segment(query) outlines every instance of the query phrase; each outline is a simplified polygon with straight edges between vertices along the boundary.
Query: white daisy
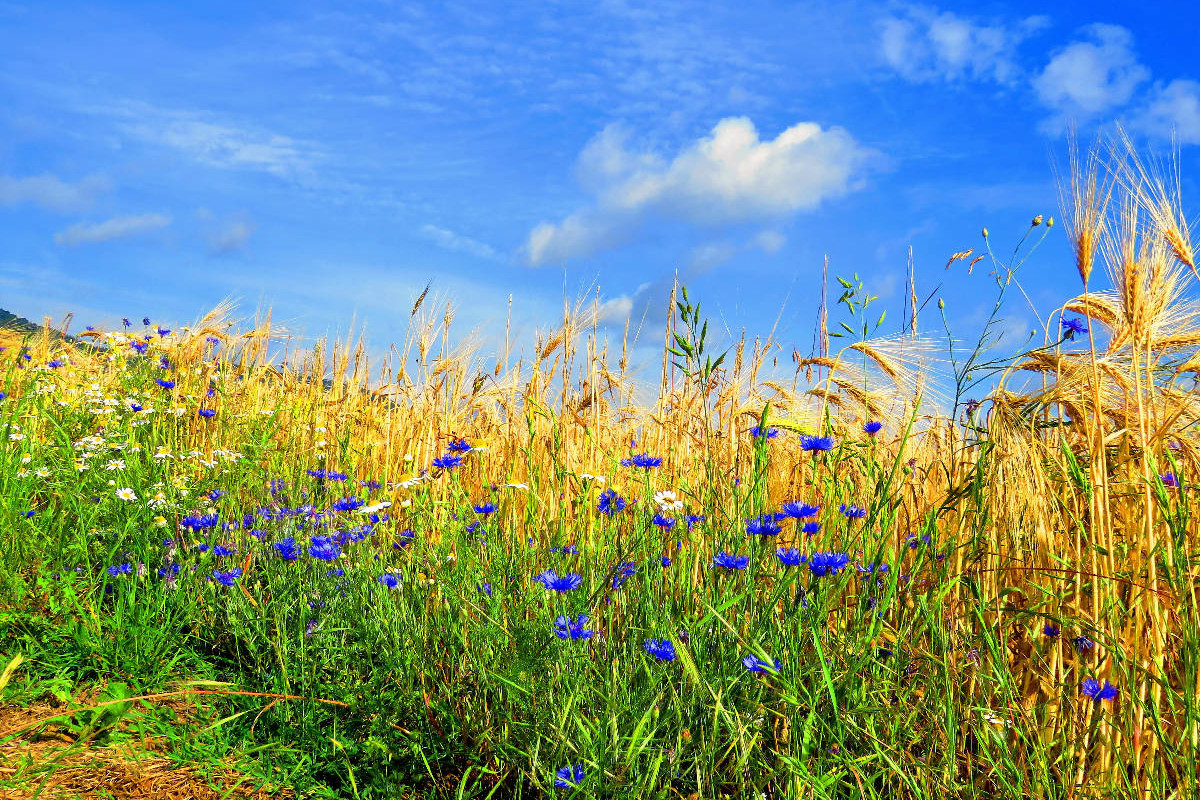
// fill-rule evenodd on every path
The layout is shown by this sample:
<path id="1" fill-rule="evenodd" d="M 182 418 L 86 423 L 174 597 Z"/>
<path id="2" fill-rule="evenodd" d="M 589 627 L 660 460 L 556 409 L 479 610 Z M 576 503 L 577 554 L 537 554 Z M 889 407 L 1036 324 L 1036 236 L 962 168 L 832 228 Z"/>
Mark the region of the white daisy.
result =
<path id="1" fill-rule="evenodd" d="M 137 500 L 137 496 L 132 488 L 127 487 L 116 490 L 116 498 L 126 501 L 132 501 Z"/>

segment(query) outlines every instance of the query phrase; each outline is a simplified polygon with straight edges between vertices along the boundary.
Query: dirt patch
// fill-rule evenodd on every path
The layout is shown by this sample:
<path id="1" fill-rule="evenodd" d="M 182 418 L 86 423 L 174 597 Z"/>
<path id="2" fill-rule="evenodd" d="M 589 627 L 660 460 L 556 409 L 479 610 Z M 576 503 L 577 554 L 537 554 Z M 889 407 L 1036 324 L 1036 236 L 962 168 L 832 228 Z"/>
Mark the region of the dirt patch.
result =
<path id="1" fill-rule="evenodd" d="M 224 798 L 291 798 L 290 790 L 266 786 L 228 766 L 207 763 L 184 767 L 160 754 L 168 749 L 164 741 L 152 739 L 102 746 L 76 742 L 67 735 L 50 729 L 36 736 L 25 737 L 0 745 L 0 800 L 91 798 L 110 800 L 220 800 Z M 38 704 L 25 708 L 0 708 L 0 731 L 15 729 L 62 712 L 49 704 Z"/>

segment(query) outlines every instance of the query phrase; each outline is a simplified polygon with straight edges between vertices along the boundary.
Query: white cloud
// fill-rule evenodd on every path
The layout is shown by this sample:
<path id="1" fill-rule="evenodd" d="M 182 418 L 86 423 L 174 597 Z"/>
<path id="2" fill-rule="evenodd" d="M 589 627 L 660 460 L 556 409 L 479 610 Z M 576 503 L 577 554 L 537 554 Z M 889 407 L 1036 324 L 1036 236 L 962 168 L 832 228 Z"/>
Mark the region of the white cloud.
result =
<path id="1" fill-rule="evenodd" d="M 99 223 L 78 223 L 61 232 L 56 233 L 54 237 L 56 243 L 71 246 L 90 243 L 97 243 L 134 236 L 163 228 L 171 223 L 171 218 L 160 214 L 145 214 L 115 218 Z"/>
<path id="2" fill-rule="evenodd" d="M 1157 87 L 1151 96 L 1146 107 L 1135 121 L 1137 127 L 1149 133 L 1165 138 L 1176 136 L 1180 144 L 1200 145 L 1200 82 L 1178 79 L 1172 81 L 1164 87 Z"/>
<path id="3" fill-rule="evenodd" d="M 91 110 L 122 119 L 121 127 L 127 133 L 144 141 L 174 149 L 203 164 L 224 169 L 239 169 L 264 172 L 281 177 L 297 178 L 309 175 L 320 154 L 312 143 L 260 129 L 239 126 L 224 120 L 216 121 L 206 112 L 160 108 L 144 103 L 127 101 Z"/>
<path id="4" fill-rule="evenodd" d="M 739 248 L 729 242 L 712 242 L 700 246 L 692 250 L 688 258 L 688 264 L 694 274 L 698 274 L 708 272 L 724 264 L 734 257 L 739 252 Z"/>
<path id="5" fill-rule="evenodd" d="M 604 301 L 600 305 L 598 311 L 598 320 L 612 324 L 622 324 L 629 317 L 633 307 L 633 298 L 627 294 Z"/>
<path id="6" fill-rule="evenodd" d="M 96 195 L 110 188 L 110 182 L 101 175 L 88 176 L 73 184 L 65 182 L 53 174 L 45 173 L 38 176 L 19 178 L 0 176 L 0 205 L 17 205 L 27 203 L 58 213 L 76 213 L 90 208 Z"/>
<path id="7" fill-rule="evenodd" d="M 1149 70 L 1137 61 L 1130 32 L 1118 25 L 1094 24 L 1083 29 L 1086 39 L 1073 42 L 1057 52 L 1032 83 L 1041 102 L 1057 114 L 1044 127 L 1057 130 L 1070 118 L 1090 118 L 1129 102 L 1139 85 L 1150 77 Z"/>
<path id="8" fill-rule="evenodd" d="M 782 234 L 773 230 L 764 230 L 755 235 L 751 241 L 751 245 L 759 248 L 769 255 L 777 253 L 786 243 L 786 237 Z"/>
<path id="9" fill-rule="evenodd" d="M 421 235 L 431 240 L 445 249 L 465 253 L 486 259 L 496 259 L 499 255 L 491 246 L 466 236 L 427 223 L 420 230 Z"/>
<path id="10" fill-rule="evenodd" d="M 914 6 L 897 15 L 886 17 L 882 23 L 881 46 L 884 61 L 904 78 L 913 82 L 950 81 L 965 79 L 991 79 L 1003 84 L 1012 82 L 1020 72 L 1016 64 L 1016 47 L 1028 36 L 1044 27 L 1048 21 L 1044 16 L 1033 16 L 1009 26 L 977 24 L 949 12 L 939 12 L 932 8 Z"/>
<path id="11" fill-rule="evenodd" d="M 224 227 L 209 235 L 208 240 L 211 255 L 223 255 L 233 253 L 245 247 L 249 240 L 257 229 L 257 223 L 248 217 L 241 217 L 229 221 Z"/>
<path id="12" fill-rule="evenodd" d="M 560 263 L 618 246 L 633 237 L 651 215 L 704 227 L 782 218 L 818 207 L 823 202 L 858 188 L 867 165 L 875 155 L 842 129 L 804 122 L 789 127 L 772 140 L 761 140 L 753 123 L 745 117 L 731 117 L 719 121 L 710 133 L 669 160 L 651 152 L 634 152 L 626 145 L 630 134 L 623 128 L 610 126 L 589 143 L 580 156 L 579 175 L 582 185 L 597 197 L 594 204 L 566 217 L 561 223 L 541 223 L 530 232 L 525 252 L 531 265 Z"/>

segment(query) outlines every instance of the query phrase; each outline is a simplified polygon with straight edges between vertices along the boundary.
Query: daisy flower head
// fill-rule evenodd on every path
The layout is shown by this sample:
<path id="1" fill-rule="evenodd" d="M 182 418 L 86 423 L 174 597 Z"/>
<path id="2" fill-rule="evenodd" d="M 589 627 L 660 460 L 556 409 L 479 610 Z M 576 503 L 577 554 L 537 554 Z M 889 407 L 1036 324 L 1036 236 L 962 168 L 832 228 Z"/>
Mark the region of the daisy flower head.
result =
<path id="1" fill-rule="evenodd" d="M 128 487 L 117 489 L 115 494 L 117 498 L 123 501 L 134 501 L 138 499 L 136 494 L 132 488 Z"/>
<path id="2" fill-rule="evenodd" d="M 663 490 L 654 494 L 653 499 L 654 503 L 664 512 L 673 511 L 679 511 L 683 510 L 684 505 L 682 500 L 671 490 Z"/>

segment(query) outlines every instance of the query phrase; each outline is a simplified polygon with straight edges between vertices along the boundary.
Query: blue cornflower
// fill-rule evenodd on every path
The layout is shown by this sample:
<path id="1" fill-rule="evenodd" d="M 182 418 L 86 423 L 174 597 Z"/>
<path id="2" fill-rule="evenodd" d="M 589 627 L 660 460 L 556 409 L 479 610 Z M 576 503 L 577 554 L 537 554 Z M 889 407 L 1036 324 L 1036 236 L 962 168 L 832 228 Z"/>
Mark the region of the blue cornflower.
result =
<path id="1" fill-rule="evenodd" d="M 198 415 L 203 418 L 210 418 L 216 416 L 216 411 L 212 409 L 198 409 Z"/>
<path id="2" fill-rule="evenodd" d="M 677 657 L 674 645 L 670 640 L 662 640 L 650 639 L 645 642 L 643 646 L 647 653 L 653 656 L 660 661 L 669 662 L 673 662 Z"/>
<path id="3" fill-rule="evenodd" d="M 796 501 L 785 503 L 782 507 L 781 512 L 787 517 L 798 519 L 802 519 L 814 516 L 819 512 L 820 506 L 809 505 L 802 502 Z"/>
<path id="4" fill-rule="evenodd" d="M 1179 489 L 1179 481 L 1174 473 L 1169 472 L 1164 474 L 1159 475 L 1159 479 L 1166 488 Z"/>
<path id="5" fill-rule="evenodd" d="M 560 576 L 553 570 L 548 570 L 532 577 L 534 581 L 540 582 L 548 591 L 553 591 L 559 593 L 564 593 L 580 586 L 582 582 L 582 576 L 576 573 L 571 573 Z"/>
<path id="6" fill-rule="evenodd" d="M 688 515 L 684 517 L 690 532 L 695 524 L 706 521 L 706 515 Z"/>
<path id="7" fill-rule="evenodd" d="M 909 548 L 914 549 L 918 548 L 922 544 L 931 544 L 931 537 L 928 535 L 923 535 L 919 537 L 916 534 L 912 535 L 906 540 Z"/>
<path id="8" fill-rule="evenodd" d="M 237 578 L 242 575 L 242 568 L 233 568 L 224 572 L 217 570 L 213 570 L 211 574 L 213 580 L 222 585 L 227 586 L 231 586 L 235 585 Z"/>
<path id="9" fill-rule="evenodd" d="M 584 777 L 584 772 L 582 764 L 577 764 L 560 768 L 555 773 L 556 776 L 554 784 L 556 788 L 572 788 L 581 783 Z"/>
<path id="10" fill-rule="evenodd" d="M 147 326 L 151 324 L 151 322 L 149 318 L 144 316 L 143 320 L 143 324 Z"/>
<path id="11" fill-rule="evenodd" d="M 143 410 L 143 406 L 135 402 L 131 402 L 129 405 L 131 411 L 135 412 L 139 412 Z"/>
<path id="12" fill-rule="evenodd" d="M 806 558 L 797 548 L 779 548 L 776 553 L 778 559 L 782 565 L 786 567 L 796 566 L 805 562 Z"/>
<path id="13" fill-rule="evenodd" d="M 122 321 L 123 326 L 127 328 L 131 326 L 131 321 L 127 318 L 123 318 Z"/>
<path id="14" fill-rule="evenodd" d="M 310 556 L 319 560 L 330 561 L 336 560 L 340 556 L 341 552 L 340 548 L 327 536 L 316 536 L 312 538 L 310 546 L 308 550 Z"/>
<path id="15" fill-rule="evenodd" d="M 473 511 L 478 514 L 485 516 L 495 513 L 497 510 L 497 506 L 491 502 L 486 502 L 480 505 L 473 506 Z"/>
<path id="16" fill-rule="evenodd" d="M 294 537 L 286 537 L 272 546 L 278 553 L 281 559 L 287 562 L 295 561 L 299 557 L 299 552 Z"/>
<path id="17" fill-rule="evenodd" d="M 549 548 L 549 553 L 561 553 L 564 555 L 578 555 L 578 548 L 574 545 L 566 545 L 564 546 L 553 546 Z"/>
<path id="18" fill-rule="evenodd" d="M 399 578 L 395 575 L 390 573 L 386 573 L 379 576 L 377 580 L 382 585 L 389 589 L 395 589 L 399 584 Z"/>
<path id="19" fill-rule="evenodd" d="M 765 674 L 772 672 L 778 672 L 781 668 L 782 664 L 777 658 L 772 666 L 771 662 L 764 661 L 753 655 L 743 657 L 742 662 L 746 669 L 752 673 Z"/>
<path id="20" fill-rule="evenodd" d="M 157 379 L 156 382 L 159 386 L 165 389 L 173 389 L 176 385 L 174 381 L 163 379 Z"/>
<path id="21" fill-rule="evenodd" d="M 663 568 L 671 566 L 672 561 L 671 556 L 662 556 L 661 560 L 661 564 Z"/>
<path id="22" fill-rule="evenodd" d="M 675 526 L 676 522 L 675 518 L 668 517 L 658 511 L 652 519 L 652 523 L 665 531 L 669 531 Z"/>
<path id="23" fill-rule="evenodd" d="M 625 562 L 618 565 L 617 569 L 612 581 L 612 588 L 615 590 L 620 588 L 629 578 L 635 574 L 636 568 L 633 562 Z"/>
<path id="24" fill-rule="evenodd" d="M 8 393 L 0 391 L 0 401 L 4 400 L 8 397 Z"/>
<path id="25" fill-rule="evenodd" d="M 1063 317 L 1060 322 L 1064 340 L 1072 340 L 1077 335 L 1087 334 L 1088 326 L 1081 318 L 1067 318 Z"/>
<path id="26" fill-rule="evenodd" d="M 491 597 L 492 593 L 492 587 L 490 582 L 484 582 L 477 587 L 477 591 L 481 594 Z"/>
<path id="27" fill-rule="evenodd" d="M 627 504 L 625 499 L 620 496 L 612 489 L 606 489 L 599 497 L 597 508 L 598 512 L 611 516 L 623 510 Z"/>
<path id="28" fill-rule="evenodd" d="M 588 639 L 595 635 L 596 631 L 584 628 L 589 618 L 586 614 L 580 614 L 574 622 L 569 617 L 560 615 L 554 623 L 555 633 L 559 638 L 572 640 L 579 639 Z"/>
<path id="29" fill-rule="evenodd" d="M 663 458 L 652 456 L 647 453 L 641 453 L 620 461 L 621 465 L 627 467 L 634 467 L 646 469 L 656 468 L 661 466 Z"/>
<path id="30" fill-rule="evenodd" d="M 811 538 L 821 531 L 822 524 L 818 522 L 809 522 L 804 525 L 801 530 Z"/>
<path id="31" fill-rule="evenodd" d="M 65 366 L 65 362 L 60 359 L 55 359 L 47 362 L 47 367 L 53 369 L 57 369 Z"/>
<path id="32" fill-rule="evenodd" d="M 198 531 L 210 528 L 216 527 L 219 521 L 219 514 L 215 513 L 205 515 L 184 517 L 180 522 L 180 527 L 194 531 Z"/>
<path id="33" fill-rule="evenodd" d="M 823 577 L 827 575 L 835 575 L 849 564 L 849 555 L 845 553 L 823 552 L 813 553 L 808 562 L 810 570 L 815 577 Z"/>
<path id="34" fill-rule="evenodd" d="M 760 426 L 756 425 L 749 430 L 752 438 L 758 438 L 773 439 L 777 437 L 779 432 L 778 428 L 770 427 L 764 432 Z"/>
<path id="35" fill-rule="evenodd" d="M 1054 638 L 1059 636 L 1061 632 L 1061 629 L 1059 625 L 1048 622 L 1044 625 L 1043 634 L 1048 637 Z"/>
<path id="36" fill-rule="evenodd" d="M 869 421 L 863 426 L 863 430 L 869 435 L 873 436 L 879 432 L 883 428 L 883 423 L 878 421 Z"/>
<path id="37" fill-rule="evenodd" d="M 331 504 L 331 509 L 335 511 L 349 511 L 357 509 L 364 505 L 363 501 L 359 498 L 352 496 L 348 496 L 340 499 Z"/>
<path id="38" fill-rule="evenodd" d="M 830 451 L 833 446 L 833 441 L 831 437 L 822 437 L 805 435 L 801 437 L 801 448 L 806 451 Z"/>
<path id="39" fill-rule="evenodd" d="M 415 533 L 410 529 L 401 530 L 397 535 L 398 541 L 392 545 L 394 549 L 400 549 L 409 545 L 415 540 Z"/>
<path id="40" fill-rule="evenodd" d="M 1106 679 L 1102 685 L 1094 678 L 1089 678 L 1082 681 L 1081 694 L 1092 699 L 1098 703 L 1104 700 L 1112 700 L 1117 697 L 1118 689 Z"/>
<path id="41" fill-rule="evenodd" d="M 147 344 L 145 342 L 134 341 L 130 342 L 130 347 L 140 354 L 144 354 L 144 353 L 147 348 Z"/>
<path id="42" fill-rule="evenodd" d="M 724 551 L 721 551 L 713 557 L 713 566 L 733 570 L 743 570 L 748 567 L 749 557 L 729 554 Z"/>
<path id="43" fill-rule="evenodd" d="M 215 502 L 225 495 L 223 491 L 218 489 L 214 489 L 205 495 L 203 495 L 213 502 Z"/>
<path id="44" fill-rule="evenodd" d="M 166 329 L 161 327 L 157 327 L 156 331 L 160 338 L 164 337 L 171 333 L 171 329 Z"/>
<path id="45" fill-rule="evenodd" d="M 1083 635 L 1081 635 L 1072 639 L 1072 644 L 1078 653 L 1083 654 L 1092 649 L 1095 643 L 1087 637 Z"/>
<path id="46" fill-rule="evenodd" d="M 849 519 L 856 519 L 865 517 L 867 514 L 867 510 L 855 504 L 846 504 L 844 503 L 840 505 L 840 512 Z"/>
<path id="47" fill-rule="evenodd" d="M 448 453 L 448 454 L 432 459 L 432 466 L 435 468 L 450 470 L 459 466 L 463 463 L 463 456 Z"/>
<path id="48" fill-rule="evenodd" d="M 213 555 L 220 557 L 226 557 L 234 555 L 236 552 L 236 548 L 231 545 L 218 544 L 213 549 Z"/>
<path id="49" fill-rule="evenodd" d="M 121 564 L 109 566 L 107 571 L 110 576 L 116 576 L 124 574 L 131 574 L 133 571 L 133 566 L 129 561 Z"/>
<path id="50" fill-rule="evenodd" d="M 459 438 L 457 439 L 453 439 L 447 446 L 447 450 L 451 453 L 465 453 L 470 452 L 473 448 L 465 439 Z"/>
<path id="51" fill-rule="evenodd" d="M 746 521 L 746 531 L 748 535 L 773 536 L 779 534 L 782 530 L 781 526 L 776 522 L 773 514 L 764 514 Z"/>

